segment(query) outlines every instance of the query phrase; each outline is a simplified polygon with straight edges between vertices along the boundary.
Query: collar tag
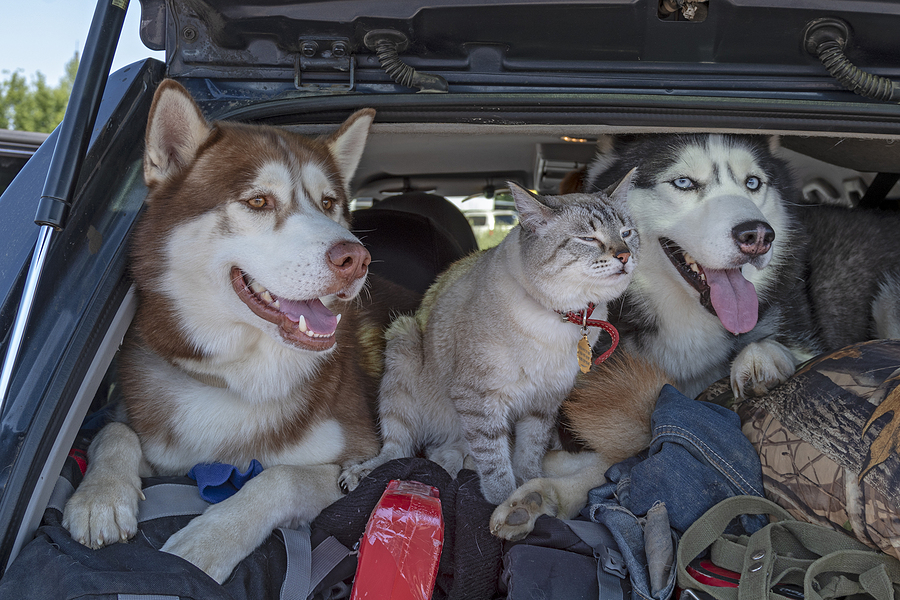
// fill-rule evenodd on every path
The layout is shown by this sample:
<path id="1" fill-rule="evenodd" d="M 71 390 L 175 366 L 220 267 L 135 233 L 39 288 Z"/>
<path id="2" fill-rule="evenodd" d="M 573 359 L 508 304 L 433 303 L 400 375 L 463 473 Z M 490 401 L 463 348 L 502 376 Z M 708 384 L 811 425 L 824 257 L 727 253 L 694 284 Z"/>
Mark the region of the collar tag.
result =
<path id="1" fill-rule="evenodd" d="M 591 364 L 598 365 L 605 361 L 615 350 L 619 341 L 619 333 L 611 323 L 598 319 L 589 319 L 595 307 L 594 303 L 590 303 L 587 308 L 580 312 L 573 312 L 561 313 L 563 320 L 581 326 L 582 332 L 582 337 L 577 346 L 577 353 L 580 370 L 584 373 L 589 371 Z M 592 361 L 592 352 L 587 337 L 587 327 L 600 327 L 610 335 L 611 343 L 610 348 Z"/>
<path id="2" fill-rule="evenodd" d="M 582 337 L 578 343 L 577 348 L 577 355 L 579 368 L 582 373 L 586 373 L 591 369 L 592 353 L 591 348 L 586 335 L 583 333 Z"/>

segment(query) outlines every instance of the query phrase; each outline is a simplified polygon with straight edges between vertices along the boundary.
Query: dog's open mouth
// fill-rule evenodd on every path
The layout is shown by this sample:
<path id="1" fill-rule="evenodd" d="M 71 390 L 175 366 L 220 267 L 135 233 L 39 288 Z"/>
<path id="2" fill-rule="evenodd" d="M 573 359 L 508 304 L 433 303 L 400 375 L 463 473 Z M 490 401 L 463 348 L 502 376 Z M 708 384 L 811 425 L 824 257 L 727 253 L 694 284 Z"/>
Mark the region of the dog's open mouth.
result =
<path id="1" fill-rule="evenodd" d="M 336 328 L 340 320 L 340 315 L 335 315 L 317 298 L 306 300 L 295 300 L 278 297 L 273 294 L 262 285 L 238 267 L 232 267 L 231 276 L 233 286 L 240 299 L 258 316 L 280 327 L 280 334 L 286 341 L 306 349 L 317 351 L 327 350 L 334 345 Z"/>
<path id="2" fill-rule="evenodd" d="M 659 241 L 664 252 L 679 273 L 700 295 L 700 304 L 718 318 L 725 328 L 735 334 L 748 332 L 756 325 L 758 318 L 758 299 L 754 285 L 745 279 L 739 268 L 727 269 L 715 269 L 705 268 L 673 241 L 667 238 L 660 238 Z"/>

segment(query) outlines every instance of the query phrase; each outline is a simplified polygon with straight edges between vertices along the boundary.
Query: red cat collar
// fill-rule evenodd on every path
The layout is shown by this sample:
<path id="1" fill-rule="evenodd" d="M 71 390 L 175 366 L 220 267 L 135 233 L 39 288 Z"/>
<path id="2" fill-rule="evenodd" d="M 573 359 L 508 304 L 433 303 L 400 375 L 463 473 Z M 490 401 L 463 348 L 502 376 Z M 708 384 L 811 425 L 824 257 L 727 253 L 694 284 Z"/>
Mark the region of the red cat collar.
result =
<path id="1" fill-rule="evenodd" d="M 579 312 L 572 311 L 565 313 L 561 313 L 564 321 L 570 322 L 583 327 L 599 327 L 605 330 L 611 336 L 611 345 L 609 349 L 593 360 L 593 365 L 598 365 L 603 362 L 613 353 L 617 346 L 619 341 L 619 334 L 615 327 L 609 322 L 598 319 L 590 319 L 595 307 L 594 303 L 589 303 L 586 310 Z"/>

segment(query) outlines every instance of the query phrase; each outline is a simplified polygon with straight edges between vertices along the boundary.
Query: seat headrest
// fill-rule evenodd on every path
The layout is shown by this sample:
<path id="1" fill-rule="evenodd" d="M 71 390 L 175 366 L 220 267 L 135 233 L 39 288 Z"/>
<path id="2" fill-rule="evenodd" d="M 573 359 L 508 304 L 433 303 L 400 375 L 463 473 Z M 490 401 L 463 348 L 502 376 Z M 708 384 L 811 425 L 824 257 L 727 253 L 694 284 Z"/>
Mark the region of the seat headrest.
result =
<path id="1" fill-rule="evenodd" d="M 369 251 L 373 259 L 369 267 L 370 272 L 423 295 L 440 273 L 452 263 L 468 254 L 446 230 L 439 226 L 429 217 L 411 212 L 380 208 L 357 210 L 352 213 L 352 231 Z"/>
<path id="2" fill-rule="evenodd" d="M 374 207 L 409 212 L 428 217 L 439 227 L 444 229 L 459 245 L 466 254 L 478 249 L 478 243 L 467 219 L 459 208 L 443 196 L 421 192 L 408 192 L 403 194 L 389 197 L 377 203 Z"/>

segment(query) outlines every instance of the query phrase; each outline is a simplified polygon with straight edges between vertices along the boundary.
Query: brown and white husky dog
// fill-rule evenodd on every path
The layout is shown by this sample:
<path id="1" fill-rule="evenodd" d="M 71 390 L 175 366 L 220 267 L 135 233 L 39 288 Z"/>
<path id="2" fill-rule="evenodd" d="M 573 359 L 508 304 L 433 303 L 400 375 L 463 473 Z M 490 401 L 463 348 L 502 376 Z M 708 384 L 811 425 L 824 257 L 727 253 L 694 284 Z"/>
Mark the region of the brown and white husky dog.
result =
<path id="1" fill-rule="evenodd" d="M 144 177 L 149 190 L 146 210 L 133 239 L 133 274 L 139 297 L 138 311 L 122 352 L 120 371 L 125 400 L 118 417 L 98 434 L 89 449 L 89 467 L 82 483 L 65 508 L 64 523 L 76 540 L 96 548 L 135 536 L 142 475 L 184 475 L 194 464 L 223 462 L 245 470 L 255 458 L 266 468 L 231 498 L 214 505 L 167 541 L 162 550 L 183 557 L 222 583 L 237 564 L 279 526 L 309 521 L 341 495 L 337 480 L 342 468 L 378 454 L 379 441 L 374 423 L 374 403 L 382 359 L 380 335 L 391 314 L 415 308 L 415 298 L 400 297 L 393 305 L 380 300 L 377 288 L 358 295 L 366 283 L 370 254 L 349 230 L 349 185 L 363 152 L 374 110 L 356 111 L 331 137 L 311 139 L 270 127 L 207 121 L 183 86 L 167 80 L 156 91 L 147 126 Z"/>

